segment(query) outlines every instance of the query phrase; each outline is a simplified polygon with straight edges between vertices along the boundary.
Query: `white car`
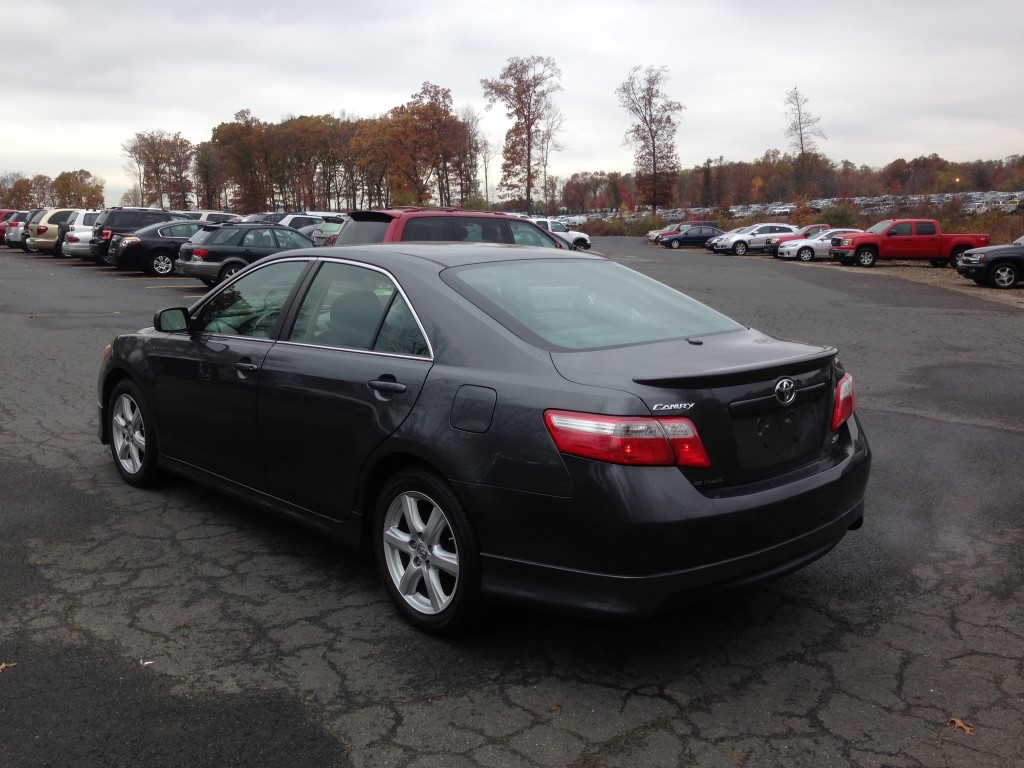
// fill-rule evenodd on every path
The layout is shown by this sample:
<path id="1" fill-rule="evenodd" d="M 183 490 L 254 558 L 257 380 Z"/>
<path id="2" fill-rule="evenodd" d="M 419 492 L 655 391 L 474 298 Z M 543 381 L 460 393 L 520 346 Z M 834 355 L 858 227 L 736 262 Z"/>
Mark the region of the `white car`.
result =
<path id="1" fill-rule="evenodd" d="M 591 241 L 588 235 L 584 233 L 570 230 L 563 224 L 556 219 L 540 218 L 532 218 L 530 220 L 545 230 L 550 232 L 554 232 L 559 234 L 579 249 L 588 250 L 591 248 Z"/>
<path id="2" fill-rule="evenodd" d="M 797 227 L 785 224 L 775 223 L 763 223 L 745 227 L 736 232 L 720 239 L 714 246 L 715 252 L 730 252 L 736 255 L 743 255 L 750 251 L 763 251 L 766 246 L 766 239 L 773 234 L 792 234 L 799 231 Z"/>
<path id="3" fill-rule="evenodd" d="M 827 258 L 832 237 L 844 233 L 859 232 L 863 230 L 849 228 L 826 230 L 810 238 L 787 241 L 779 245 L 778 258 L 785 259 L 797 259 L 804 262 L 810 262 L 818 258 Z"/>
<path id="4" fill-rule="evenodd" d="M 61 250 L 64 256 L 78 257 L 92 260 L 93 258 L 90 252 L 90 240 L 92 236 L 92 229 L 96 219 L 100 215 L 101 210 L 80 210 L 67 219 L 68 230 L 65 235 Z"/>

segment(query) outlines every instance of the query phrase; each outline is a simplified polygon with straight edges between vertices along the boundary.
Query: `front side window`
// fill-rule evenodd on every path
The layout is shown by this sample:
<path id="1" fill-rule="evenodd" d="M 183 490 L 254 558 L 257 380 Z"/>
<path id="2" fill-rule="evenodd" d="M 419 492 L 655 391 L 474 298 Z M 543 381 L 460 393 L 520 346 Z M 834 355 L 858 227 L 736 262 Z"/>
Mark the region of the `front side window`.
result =
<path id="1" fill-rule="evenodd" d="M 543 234 L 536 225 L 525 221 L 509 220 L 508 222 L 511 235 L 514 243 L 518 245 L 524 245 L 553 248 L 557 247 L 551 239 Z"/>
<path id="2" fill-rule="evenodd" d="M 259 338 L 269 338 L 290 292 L 306 267 L 306 261 L 288 261 L 270 264 L 247 274 L 219 292 L 203 305 L 192 324 L 202 332 Z"/>
<path id="3" fill-rule="evenodd" d="M 279 246 L 283 248 L 303 248 L 310 247 L 314 244 L 298 232 L 286 229 L 278 229 L 273 232 L 276 235 Z"/>
<path id="4" fill-rule="evenodd" d="M 912 233 L 910 222 L 901 222 L 892 227 L 890 231 L 890 235 L 897 236 L 910 236 Z"/>

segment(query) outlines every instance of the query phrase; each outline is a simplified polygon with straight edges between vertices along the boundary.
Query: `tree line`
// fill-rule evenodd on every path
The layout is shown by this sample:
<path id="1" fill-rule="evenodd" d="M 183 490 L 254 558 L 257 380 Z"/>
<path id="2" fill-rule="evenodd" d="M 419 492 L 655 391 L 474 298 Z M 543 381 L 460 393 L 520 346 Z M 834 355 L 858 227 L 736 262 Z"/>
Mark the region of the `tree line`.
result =
<path id="1" fill-rule="evenodd" d="M 711 158 L 690 168 L 680 168 L 675 142 L 684 105 L 667 97 L 668 67 L 633 68 L 615 93 L 632 122 L 623 139 L 636 150 L 632 172 L 579 171 L 564 179 L 549 173 L 552 156 L 563 148 L 559 138 L 565 122 L 556 102 L 562 72 L 551 57 L 510 58 L 497 77 L 480 79 L 488 110 L 500 104 L 511 123 L 501 144 L 482 135 L 480 116 L 470 107 L 456 109 L 449 89 L 427 82 L 405 103 L 371 119 L 340 115 L 289 116 L 276 123 L 262 121 L 245 108 L 212 129 L 210 140 L 194 144 L 177 133 L 159 130 L 136 133 L 122 143 L 125 171 L 134 182 L 119 204 L 256 212 L 280 206 L 293 210 L 326 210 L 426 204 L 539 212 L 687 208 L 724 209 L 735 205 L 804 199 L 1024 189 L 1024 157 L 954 164 L 934 154 L 909 160 L 898 159 L 881 168 L 833 161 L 820 151 L 815 140 L 827 138 L 808 107 L 809 100 L 796 87 L 784 95 L 790 153 L 768 148 L 761 157 L 743 162 Z M 103 206 L 104 181 L 81 169 L 54 177 L 0 174 L 0 206 L 24 208 L 32 205 Z M 489 165 L 500 154 L 500 179 L 492 186 Z M 497 188 L 499 200 L 490 200 L 491 187 Z"/>

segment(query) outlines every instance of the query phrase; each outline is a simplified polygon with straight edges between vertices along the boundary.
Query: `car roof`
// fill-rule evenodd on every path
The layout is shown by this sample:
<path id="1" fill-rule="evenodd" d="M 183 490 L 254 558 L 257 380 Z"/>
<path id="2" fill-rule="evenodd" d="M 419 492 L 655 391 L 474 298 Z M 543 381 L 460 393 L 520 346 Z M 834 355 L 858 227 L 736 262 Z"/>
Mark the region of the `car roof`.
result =
<path id="1" fill-rule="evenodd" d="M 317 248 L 313 256 L 327 258 L 343 258 L 385 266 L 390 262 L 401 261 L 431 262 L 443 268 L 464 266 L 474 264 L 537 260 L 568 259 L 582 261 L 607 261 L 606 257 L 581 251 L 490 243 L 438 242 L 379 243 L 345 246 L 326 246 Z M 296 255 L 295 250 L 269 256 L 263 260 L 273 260 L 289 254 Z"/>

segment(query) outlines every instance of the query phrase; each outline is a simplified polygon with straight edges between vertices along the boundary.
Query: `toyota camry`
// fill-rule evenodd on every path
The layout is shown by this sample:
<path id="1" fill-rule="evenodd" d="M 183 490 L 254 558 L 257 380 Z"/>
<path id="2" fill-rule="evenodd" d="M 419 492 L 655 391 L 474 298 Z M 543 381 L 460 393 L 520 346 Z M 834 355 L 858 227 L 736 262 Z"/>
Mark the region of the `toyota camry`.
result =
<path id="1" fill-rule="evenodd" d="M 871 452 L 855 411 L 854 381 L 832 348 L 777 339 L 740 324 L 658 281 L 594 254 L 483 243 L 393 243 L 286 251 L 256 262 L 193 304 L 157 312 L 152 327 L 118 336 L 104 352 L 98 383 L 99 435 L 125 483 L 150 487 L 169 471 L 372 552 L 397 611 L 422 630 L 450 634 L 471 625 L 483 601 L 521 604 L 585 616 L 643 618 L 672 607 L 681 596 L 756 582 L 793 571 L 822 556 L 862 523 Z"/>

